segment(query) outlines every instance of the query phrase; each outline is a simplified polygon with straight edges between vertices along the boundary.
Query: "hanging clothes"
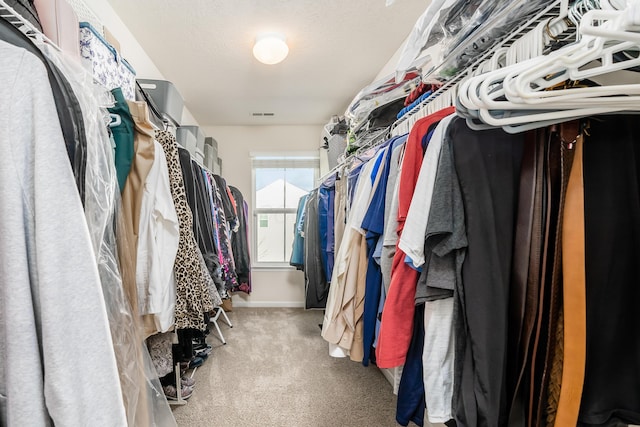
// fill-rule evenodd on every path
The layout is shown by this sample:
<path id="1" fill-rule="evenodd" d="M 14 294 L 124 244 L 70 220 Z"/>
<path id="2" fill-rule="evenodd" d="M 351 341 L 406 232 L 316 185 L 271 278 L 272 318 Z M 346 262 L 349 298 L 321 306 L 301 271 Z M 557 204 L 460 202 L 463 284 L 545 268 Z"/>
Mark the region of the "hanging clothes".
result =
<path id="1" fill-rule="evenodd" d="M 46 70 L 41 61 L 25 50 L 0 41 L 0 50 L 4 65 L 0 71 L 0 99 L 0 140 L 5 146 L 0 161 L 0 198 L 3 208 L 0 212 L 0 250 L 5 258 L 0 271 L 3 332 L 0 336 L 0 355 L 6 367 L 0 375 L 0 393 L 2 397 L 2 424 L 79 425 L 79 420 L 92 420 L 97 424 L 125 426 L 127 422 L 104 298 L 81 202 L 67 155 L 63 136 Z M 102 372 L 90 382 L 80 382 L 68 372 L 70 365 L 79 372 Z M 67 242 L 70 253 L 59 251 L 58 242 Z M 76 349 L 92 348 L 92 357 L 88 358 Z M 31 126 L 22 125 L 27 118 Z"/>
<path id="2" fill-rule="evenodd" d="M 196 193 L 193 171 L 191 165 L 191 155 L 187 150 L 179 146 L 178 151 L 179 158 L 182 176 L 183 181 L 188 204 L 193 218 L 193 233 L 197 240 L 200 235 L 199 224 L 197 220 L 198 209 L 197 208 Z"/>
<path id="3" fill-rule="evenodd" d="M 178 147 L 174 136 L 166 131 L 156 131 L 156 140 L 162 145 L 167 159 L 172 195 L 178 216 L 180 237 L 178 250 L 175 263 L 176 289 L 176 299 L 175 322 L 178 329 L 193 329 L 204 330 L 206 326 L 204 319 L 204 313 L 213 310 L 213 304 L 202 269 L 199 250 L 193 234 L 193 217 L 187 202 L 184 183 L 178 157 Z"/>
<path id="4" fill-rule="evenodd" d="M 380 181 L 372 196 L 371 202 L 363 219 L 361 227 L 366 233 L 368 263 L 366 276 L 363 321 L 363 347 L 364 355 L 362 363 L 367 367 L 373 354 L 375 358 L 375 351 L 372 351 L 376 333 L 376 321 L 381 295 L 382 276 L 379 263 L 375 260 L 375 252 L 378 245 L 378 241 L 384 230 L 384 206 L 391 156 L 395 144 L 400 138 L 396 138 L 389 141 L 382 154 L 383 163 L 379 173 Z"/>
<path id="5" fill-rule="evenodd" d="M 412 331 L 413 312 L 415 308 L 415 290 L 419 273 L 405 262 L 405 253 L 399 248 L 394 255 L 392 267 L 391 280 L 382 316 L 382 321 L 376 355 L 378 366 L 388 368 L 402 365 L 411 339 Z M 401 173 L 398 183 L 398 225 L 397 229 L 398 237 L 402 235 L 403 230 L 423 158 L 423 140 L 427 135 L 429 129 L 441 120 L 455 111 L 452 106 L 422 119 L 413 127 L 407 141 L 405 154 Z"/>
<path id="6" fill-rule="evenodd" d="M 123 281 L 127 295 L 136 315 L 138 315 L 138 301 L 136 279 L 137 254 L 140 220 L 140 215 L 145 183 L 154 162 L 155 151 L 154 140 L 154 129 L 148 121 L 148 114 L 147 105 L 141 102 L 128 101 L 129 106 L 135 125 L 134 147 L 135 157 L 122 194 L 122 213 L 124 228 L 121 235 L 123 239 L 119 245 L 120 262 L 122 266 Z"/>
<path id="7" fill-rule="evenodd" d="M 325 277 L 330 280 L 334 265 L 334 215 L 335 193 L 335 186 L 336 176 L 332 175 L 318 187 L 318 228 L 321 248 L 320 255 L 320 259 L 325 270 Z"/>
<path id="8" fill-rule="evenodd" d="M 292 246 L 292 252 L 290 260 L 290 265 L 295 267 L 299 270 L 304 270 L 304 227 L 306 210 L 305 209 L 309 195 L 307 194 L 300 198 L 298 205 L 295 224 L 294 225 L 294 238 Z"/>
<path id="9" fill-rule="evenodd" d="M 422 353 L 425 343 L 424 318 L 424 306 L 417 306 L 414 315 L 414 328 L 412 337 L 407 354 L 406 362 L 403 369 L 398 389 L 398 395 L 396 417 L 396 421 L 403 426 L 408 426 L 411 421 L 418 426 L 422 427 L 424 424 L 426 403 L 425 402 L 425 391 L 423 379 L 423 368 Z"/>
<path id="10" fill-rule="evenodd" d="M 0 19 L 0 39 L 26 50 L 39 58 L 46 67 L 49 83 L 53 92 L 59 121 L 63 135 L 69 159 L 71 163 L 77 188 L 83 203 L 85 194 L 85 184 L 87 141 L 84 129 L 84 118 L 77 98 L 69 83 L 58 68 L 46 58 L 38 48 L 19 30 L 4 19 Z"/>
<path id="11" fill-rule="evenodd" d="M 638 167 L 640 160 L 638 141 L 639 128 L 636 115 L 598 117 L 590 121 L 589 135 L 583 145 L 585 248 L 586 334 L 586 361 L 582 396 L 578 421 L 580 426 L 608 425 L 615 421 L 632 424 L 640 424 L 640 401 L 638 394 L 640 379 L 637 368 L 640 358 L 638 329 L 633 326 L 640 295 L 638 287 L 640 250 L 639 226 L 640 222 L 639 198 L 640 194 Z M 572 363 L 571 358 L 565 358 L 564 365 Z M 566 311 L 569 301 L 565 300 L 565 319 L 568 315 Z M 566 256 L 567 263 L 574 262 Z"/>
<path id="12" fill-rule="evenodd" d="M 209 209 L 211 210 L 212 230 L 212 235 L 215 253 L 215 257 L 207 257 L 205 260 L 207 267 L 215 284 L 217 290 L 220 297 L 224 299 L 228 298 L 228 294 L 225 285 L 223 274 L 223 268 L 222 249 L 220 245 L 220 232 L 218 220 L 218 208 L 214 198 L 215 184 L 212 175 L 207 171 L 203 171 L 204 180 L 206 187 L 206 192 L 208 197 Z"/>
<path id="13" fill-rule="evenodd" d="M 383 283 L 385 287 L 385 291 L 388 292 L 391 280 L 391 274 L 392 262 L 395 255 L 398 239 L 397 229 L 398 195 L 398 178 L 400 174 L 404 154 L 405 146 L 408 135 L 403 135 L 399 141 L 398 146 L 394 148 L 391 157 L 385 197 L 385 220 L 384 231 L 380 253 L 380 264 Z"/>
<path id="14" fill-rule="evenodd" d="M 249 206 L 246 200 L 244 200 L 243 205 L 243 213 L 245 220 L 245 228 L 244 232 L 245 234 L 246 246 L 247 264 L 249 267 L 248 276 L 247 274 L 248 280 L 247 284 L 249 289 L 244 290 L 243 288 L 244 284 L 242 282 L 240 285 L 240 290 L 247 292 L 251 292 L 252 288 L 251 274 L 250 265 L 251 265 L 250 260 L 250 240 L 249 236 L 250 231 L 248 217 L 249 219 Z"/>
<path id="15" fill-rule="evenodd" d="M 205 279 L 213 302 L 222 301 L 214 279 L 218 277 L 218 270 L 220 266 L 218 260 L 218 250 L 214 241 L 214 221 L 208 184 L 204 180 L 201 167 L 193 161 L 188 151 L 182 148 L 178 148 L 183 179 L 185 184 L 187 199 L 193 219 L 193 232 L 199 248 L 200 256 L 205 266 L 206 272 Z"/>
<path id="16" fill-rule="evenodd" d="M 249 249 L 248 224 L 248 207 L 241 192 L 235 187 L 229 185 L 229 188 L 238 208 L 238 231 L 232 234 L 231 242 L 236 274 L 238 278 L 239 290 L 247 293 L 251 293 L 251 286 L 250 275 L 251 265 Z"/>
<path id="17" fill-rule="evenodd" d="M 304 255 L 305 263 L 304 267 L 305 277 L 305 309 L 322 309 L 326 307 L 327 302 L 328 284 L 325 275 L 325 271 L 321 263 L 318 262 L 322 246 L 320 240 L 318 205 L 318 192 L 313 190 L 306 198 L 304 228 Z"/>
<path id="18" fill-rule="evenodd" d="M 179 225 L 176 210 L 171 193 L 168 168 L 164 151 L 159 143 L 154 140 L 156 157 L 145 183 L 140 216 L 139 239 L 137 257 L 136 276 L 139 310 L 145 321 L 145 338 L 158 332 L 166 332 L 173 328 L 175 308 L 175 276 L 173 266 L 179 246 Z"/>
<path id="19" fill-rule="evenodd" d="M 431 196 L 429 217 L 426 224 L 424 250 L 425 262 L 416 288 L 416 303 L 424 302 L 424 328 L 425 338 L 422 359 L 424 386 L 428 419 L 432 423 L 444 423 L 453 418 L 452 402 L 454 390 L 455 348 L 454 293 L 456 286 L 461 286 L 460 274 L 467 244 L 464 218 L 465 213 L 453 159 L 449 126 L 453 118 L 450 116 L 442 121 L 436 130 L 428 148 L 437 149 L 438 141 L 442 140 L 435 176 L 430 175 L 431 168 L 427 167 L 428 179 L 433 178 L 433 191 Z M 429 163 L 429 150 L 425 156 L 425 162 Z"/>
<path id="20" fill-rule="evenodd" d="M 239 290 L 239 286 L 236 273 L 231 244 L 232 225 L 227 220 L 227 215 L 231 215 L 234 218 L 233 208 L 226 189 L 226 182 L 217 175 L 213 175 L 214 179 L 211 183 L 216 185 L 212 187 L 214 194 L 214 201 L 217 207 L 217 211 L 218 217 L 217 221 L 218 225 L 218 233 L 220 252 L 219 251 L 223 272 L 223 278 L 227 291 L 235 291 Z M 237 223 L 237 216 L 235 220 Z"/>
<path id="21" fill-rule="evenodd" d="M 238 224 L 237 216 L 235 208 L 229 193 L 229 190 L 225 180 L 220 175 L 213 175 L 219 190 L 222 203 L 222 206 L 224 209 L 225 218 L 229 226 L 230 231 L 234 231 L 237 230 Z"/>
<path id="22" fill-rule="evenodd" d="M 381 151 L 374 154 L 374 159 L 364 164 L 361 168 L 357 168 L 358 178 L 351 180 L 357 182 L 357 188 L 353 193 L 354 200 L 351 205 L 344 234 L 340 248 L 337 255 L 330 286 L 323 326 L 322 335 L 331 345 L 336 346 L 331 352 L 337 355 L 349 355 L 352 360 L 362 361 L 364 357 L 362 330 L 363 326 L 362 318 L 364 311 L 364 297 L 367 261 L 367 249 L 366 240 L 361 226 L 373 193 L 379 182 L 379 170 L 383 157 Z"/>
<path id="23" fill-rule="evenodd" d="M 116 115 L 120 118 L 120 124 L 110 128 L 116 144 L 115 149 L 114 158 L 120 192 L 124 190 L 125 184 L 132 165 L 134 154 L 134 123 L 128 105 L 120 88 L 116 88 L 111 91 L 116 101 L 115 107 L 109 108 L 109 112 Z"/>
<path id="24" fill-rule="evenodd" d="M 196 235 L 202 254 L 207 258 L 216 258 L 217 252 L 213 238 L 213 215 L 211 207 L 209 192 L 204 180 L 203 171 L 201 167 L 191 158 L 191 165 L 193 181 L 195 189 L 195 203 L 194 222 L 198 231 Z"/>
<path id="25" fill-rule="evenodd" d="M 86 159 L 85 217 L 91 237 L 106 306 L 126 413 L 129 424 L 174 426 L 175 422 L 171 416 L 169 407 L 163 395 L 146 348 L 143 344 L 143 326 L 140 318 L 134 314 L 134 309 L 126 298 L 118 262 L 116 234 L 114 228 L 125 230 L 121 223 L 116 224 L 116 214 L 120 201 L 110 142 L 103 120 L 104 111 L 100 103 L 106 95 L 106 91 L 93 84 L 93 77 L 74 61 L 68 61 L 57 49 L 42 43 L 42 52 L 64 73 L 75 93 L 83 111 L 89 112 L 96 111 L 103 114 L 89 114 L 84 118 L 86 137 L 94 143 L 87 146 Z"/>
<path id="26" fill-rule="evenodd" d="M 340 248 L 346 224 L 347 198 L 347 181 L 344 167 L 336 173 L 334 212 L 334 268 L 335 266 L 335 261 L 339 247 Z"/>
<path id="27" fill-rule="evenodd" d="M 458 177 L 465 211 L 467 240 L 468 244 L 461 272 L 461 285 L 456 290 L 458 295 L 456 299 L 457 309 L 461 316 L 456 334 L 457 338 L 456 371 L 459 375 L 454 381 L 460 388 L 454 403 L 456 408 L 455 420 L 463 425 L 493 426 L 506 424 L 507 413 L 506 390 L 506 346 L 508 307 L 508 294 L 515 226 L 515 213 L 524 139 L 523 135 L 510 135 L 501 130 L 472 131 L 463 119 L 455 119 L 449 127 L 456 172 Z"/>

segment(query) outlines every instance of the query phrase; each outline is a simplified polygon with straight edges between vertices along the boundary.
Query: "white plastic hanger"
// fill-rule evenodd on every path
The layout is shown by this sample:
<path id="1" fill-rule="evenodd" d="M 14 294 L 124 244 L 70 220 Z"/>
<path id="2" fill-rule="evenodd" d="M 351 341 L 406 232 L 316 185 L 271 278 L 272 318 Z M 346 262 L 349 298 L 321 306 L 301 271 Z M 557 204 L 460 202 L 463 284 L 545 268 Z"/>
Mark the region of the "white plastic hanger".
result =
<path id="1" fill-rule="evenodd" d="M 110 124 L 109 122 L 109 127 L 113 128 L 114 127 L 120 126 L 122 122 L 121 121 L 121 117 L 119 114 L 115 114 L 111 113 L 109 115 L 111 119 Z"/>
<path id="2" fill-rule="evenodd" d="M 629 19 L 625 12 L 601 11 L 590 11 L 585 15 L 580 28 L 590 27 L 594 19 L 598 20 L 614 18 L 601 25 L 598 31 L 602 36 L 585 36 L 574 46 L 559 50 L 557 56 L 532 63 L 524 71 L 508 75 L 503 82 L 506 95 L 512 100 L 530 103 L 540 103 L 541 99 L 552 99 L 558 101 L 565 99 L 576 99 L 580 97 L 606 96 L 634 94 L 634 85 L 625 85 L 626 90 L 620 92 L 620 86 L 572 89 L 568 91 L 543 91 L 567 80 L 581 80 L 604 74 L 626 69 L 640 65 L 640 58 L 629 58 L 625 61 L 614 62 L 614 54 L 630 50 L 638 50 L 640 46 L 640 34 L 621 29 L 630 27 L 623 23 Z M 585 67 L 597 60 L 601 65 L 589 68 Z M 622 42 L 625 38 L 632 40 Z M 607 35 L 612 33 L 613 37 Z"/>
<path id="3" fill-rule="evenodd" d="M 509 127 L 510 132 L 524 127 L 531 128 L 586 115 L 612 113 L 638 109 L 640 98 L 632 95 L 640 95 L 640 85 L 619 85 L 615 86 L 544 91 L 545 89 L 570 78 L 592 76 L 624 69 L 640 64 L 640 59 L 631 57 L 626 61 L 614 62 L 613 54 L 627 50 L 639 50 L 640 36 L 637 32 L 640 19 L 639 1 L 629 1 L 625 11 L 589 11 L 582 16 L 580 29 L 586 29 L 585 36 L 580 42 L 557 51 L 547 56 L 534 58 L 478 77 L 472 77 L 461 84 L 458 102 L 470 110 L 478 109 L 478 115 L 484 122 L 492 125 Z M 603 65 L 586 70 L 584 66 L 595 59 L 599 59 Z M 542 111 L 511 115 L 505 112 L 512 110 L 536 110 Z M 476 121 L 468 120 L 475 125 Z"/>

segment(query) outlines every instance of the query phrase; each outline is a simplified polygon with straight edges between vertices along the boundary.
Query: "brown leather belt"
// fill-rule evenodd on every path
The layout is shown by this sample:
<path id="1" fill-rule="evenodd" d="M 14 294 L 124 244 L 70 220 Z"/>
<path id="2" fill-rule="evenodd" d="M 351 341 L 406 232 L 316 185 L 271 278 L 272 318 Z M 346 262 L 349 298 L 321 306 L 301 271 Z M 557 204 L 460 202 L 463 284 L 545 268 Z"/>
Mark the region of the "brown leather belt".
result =
<path id="1" fill-rule="evenodd" d="M 544 224 L 543 244 L 541 257 L 540 282 L 538 308 L 529 375 L 529 401 L 528 426 L 539 426 L 542 410 L 542 402 L 546 400 L 545 394 L 546 388 L 546 357 L 549 345 L 548 331 L 553 307 L 551 307 L 551 296 L 554 292 L 551 279 L 551 266 L 556 255 L 554 246 L 560 197 L 560 171 L 561 167 L 560 152 L 560 140 L 556 126 L 550 133 L 545 152 L 544 170 L 545 176 L 543 200 Z"/>
<path id="2" fill-rule="evenodd" d="M 559 209 L 557 215 L 554 249 L 555 255 L 551 273 L 551 287 L 552 291 L 550 305 L 550 317 L 547 334 L 549 341 L 545 363 L 545 392 L 547 393 L 546 402 L 541 402 L 540 407 L 546 403 L 546 424 L 552 426 L 555 421 L 561 384 L 562 370 L 562 363 L 564 355 L 563 336 L 564 332 L 562 304 L 562 226 L 568 181 L 575 151 L 573 142 L 579 130 L 579 122 L 570 122 L 560 126 L 560 190 Z"/>
<path id="3" fill-rule="evenodd" d="M 573 156 L 576 136 L 579 132 L 579 123 L 574 121 L 546 130 L 539 130 L 528 134 L 521 172 L 520 193 L 512 275 L 513 279 L 510 297 L 509 338 L 511 355 L 515 355 L 510 364 L 509 375 L 513 400 L 510 421 L 515 423 L 525 415 L 526 426 L 553 425 L 558 404 L 563 355 L 563 326 L 558 323 L 562 321 L 562 236 L 563 210 Z M 524 414 L 517 403 L 518 399 L 525 401 Z"/>
<path id="4" fill-rule="evenodd" d="M 549 142 L 546 160 L 546 220 L 542 267 L 539 312 L 532 361 L 529 425 L 534 426 L 545 425 L 547 420 L 555 418 L 561 377 L 562 345 L 557 345 L 558 333 L 558 321 L 562 309 L 561 270 L 562 252 L 561 254 L 563 208 L 573 151 L 573 147 L 567 147 L 565 140 L 573 144 L 579 129 L 579 122 L 575 121 L 563 124 L 553 129 Z M 551 372 L 556 374 L 551 388 Z"/>
<path id="5" fill-rule="evenodd" d="M 527 286 L 531 248 L 531 237 L 533 224 L 536 188 L 537 160 L 536 152 L 538 136 L 541 131 L 529 131 L 525 136 L 525 141 L 520 176 L 518 209 L 517 213 L 512 266 L 512 280 L 509 297 L 509 329 L 508 346 L 509 355 L 508 360 L 509 395 L 513 397 L 522 365 L 523 352 L 521 345 L 524 325 L 527 296 Z"/>
<path id="6" fill-rule="evenodd" d="M 525 403 L 529 400 L 523 395 L 530 390 L 526 386 L 525 372 L 527 368 L 531 346 L 531 341 L 537 317 L 540 273 L 540 265 L 542 249 L 542 230 L 543 214 L 542 209 L 543 203 L 542 199 L 544 180 L 544 156 L 547 133 L 546 128 L 535 132 L 534 158 L 528 163 L 524 163 L 523 167 L 527 166 L 532 168 L 530 187 L 531 194 L 524 195 L 533 203 L 529 206 L 531 226 L 525 241 L 516 240 L 516 252 L 522 251 L 521 245 L 525 247 L 528 255 L 526 269 L 520 264 L 514 264 L 515 268 L 521 269 L 519 273 L 514 272 L 514 277 L 526 275 L 524 310 L 524 316 L 521 323 L 522 327 L 521 337 L 519 341 L 517 378 L 515 388 L 513 393 L 512 408 L 517 408 L 516 400 L 522 399 Z M 510 415 L 510 424 L 516 424 L 518 419 L 524 415 L 512 411 Z M 518 227 L 522 227 L 524 223 L 520 221 L 520 217 L 528 214 L 518 210 Z M 524 232 L 516 230 L 519 236 L 524 236 Z M 519 209 L 525 210 L 523 205 L 519 205 Z M 515 282 L 518 287 L 523 286 Z"/>
<path id="7" fill-rule="evenodd" d="M 564 359 L 560 395 L 555 422 L 556 427 L 576 426 L 578 418 L 585 373 L 586 353 L 586 293 L 585 248 L 584 195 L 583 170 L 583 135 L 579 134 L 575 141 L 575 153 L 568 184 L 563 218 L 562 241 L 563 257 L 562 261 L 563 285 L 564 345 Z M 568 141 L 569 145 L 574 141 Z"/>

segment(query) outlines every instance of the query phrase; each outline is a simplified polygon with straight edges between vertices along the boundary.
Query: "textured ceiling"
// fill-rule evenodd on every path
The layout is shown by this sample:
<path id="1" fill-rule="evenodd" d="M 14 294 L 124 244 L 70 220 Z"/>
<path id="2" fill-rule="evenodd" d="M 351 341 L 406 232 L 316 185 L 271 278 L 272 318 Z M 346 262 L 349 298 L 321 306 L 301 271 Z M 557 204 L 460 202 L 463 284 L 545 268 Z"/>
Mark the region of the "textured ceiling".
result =
<path id="1" fill-rule="evenodd" d="M 187 106 L 201 126 L 268 124 L 288 125 L 301 124 L 325 124 L 333 114 L 342 114 L 353 97 L 361 88 L 371 82 L 395 52 L 409 33 L 418 17 L 428 6 L 429 0 L 397 0 L 387 8 L 384 0 L 108 0 L 167 79 L 177 86 Z M 289 56 L 283 63 L 269 66 L 260 63 L 252 57 L 252 46 L 257 34 L 275 31 L 285 33 L 290 49 Z M 275 117 L 252 117 L 253 112 L 274 112 Z"/>

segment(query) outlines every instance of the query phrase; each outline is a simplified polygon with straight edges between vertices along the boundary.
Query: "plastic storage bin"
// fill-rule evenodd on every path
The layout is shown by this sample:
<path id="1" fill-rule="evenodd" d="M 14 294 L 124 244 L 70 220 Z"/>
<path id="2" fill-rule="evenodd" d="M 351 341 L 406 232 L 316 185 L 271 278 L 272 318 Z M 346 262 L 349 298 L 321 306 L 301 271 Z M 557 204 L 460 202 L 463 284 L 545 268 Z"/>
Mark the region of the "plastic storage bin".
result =
<path id="1" fill-rule="evenodd" d="M 205 136 L 198 126 L 182 126 L 177 129 L 177 136 L 178 142 L 186 148 L 194 159 L 202 165 L 205 163 Z"/>
<path id="2" fill-rule="evenodd" d="M 192 154 L 195 152 L 197 144 L 197 140 L 195 135 L 186 127 L 179 127 L 176 131 L 176 137 L 177 141 L 182 147 L 186 149 Z"/>
<path id="3" fill-rule="evenodd" d="M 30 2 L 35 5 L 44 34 L 60 47 L 63 51 L 79 61 L 80 61 L 79 25 L 79 20 L 77 15 L 72 6 L 65 0 L 37 0 Z"/>
<path id="4" fill-rule="evenodd" d="M 164 116 L 178 126 L 182 118 L 184 103 L 183 99 L 178 91 L 171 82 L 162 80 L 142 79 L 138 79 L 138 82 L 142 88 L 153 100 L 153 101 Z"/>
<path id="5" fill-rule="evenodd" d="M 204 158 L 204 165 L 208 170 L 213 171 L 213 164 L 212 149 L 210 145 L 206 144 L 205 143 Z"/>
<path id="6" fill-rule="evenodd" d="M 198 126 L 190 125 L 185 126 L 181 126 L 180 129 L 185 129 L 191 132 L 195 136 L 196 140 L 196 149 L 200 150 L 204 156 L 205 139 L 205 135 Z M 194 155 L 196 151 L 189 150 L 192 155 Z"/>
<path id="7" fill-rule="evenodd" d="M 217 164 L 218 156 L 218 144 L 216 140 L 210 136 L 205 139 L 205 165 L 211 172 L 215 169 L 214 165 Z"/>
<path id="8" fill-rule="evenodd" d="M 196 148 L 196 150 L 194 154 L 193 153 L 193 158 L 199 163 L 202 165 L 204 165 L 205 161 L 205 156 L 204 151 L 199 148 Z"/>
<path id="9" fill-rule="evenodd" d="M 86 22 L 80 22 L 80 55 L 85 66 L 92 72 L 94 79 L 110 90 L 120 86 L 125 98 L 129 100 L 135 100 L 135 71 L 117 52 L 92 25 Z"/>

